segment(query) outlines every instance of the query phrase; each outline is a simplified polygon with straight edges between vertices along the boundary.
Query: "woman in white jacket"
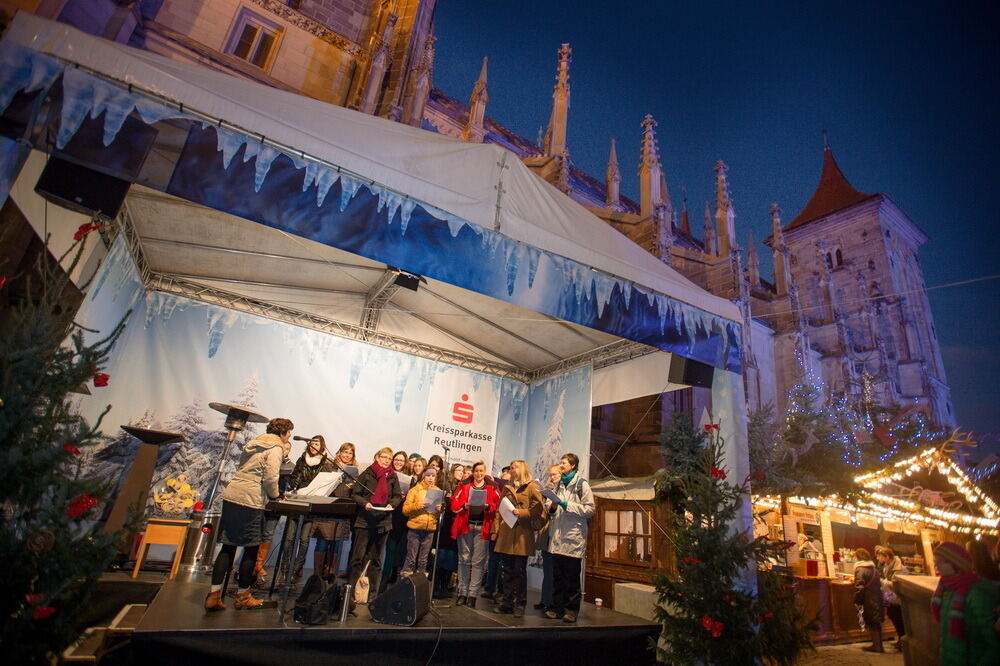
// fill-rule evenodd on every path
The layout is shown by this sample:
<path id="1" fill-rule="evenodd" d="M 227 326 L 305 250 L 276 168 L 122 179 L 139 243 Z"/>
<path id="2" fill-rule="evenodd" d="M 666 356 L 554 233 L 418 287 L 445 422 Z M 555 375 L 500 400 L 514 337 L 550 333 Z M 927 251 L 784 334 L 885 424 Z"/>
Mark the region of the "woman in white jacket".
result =
<path id="1" fill-rule="evenodd" d="M 545 612 L 545 616 L 550 619 L 562 618 L 564 622 L 571 623 L 576 621 L 581 601 L 580 579 L 582 559 L 585 555 L 588 522 L 595 510 L 593 494 L 589 484 L 578 471 L 579 457 L 572 453 L 567 453 L 560 461 L 560 479 L 555 490 L 560 502 L 553 502 L 550 508 L 549 538 L 548 551 L 552 557 L 553 585 L 553 608 Z"/>

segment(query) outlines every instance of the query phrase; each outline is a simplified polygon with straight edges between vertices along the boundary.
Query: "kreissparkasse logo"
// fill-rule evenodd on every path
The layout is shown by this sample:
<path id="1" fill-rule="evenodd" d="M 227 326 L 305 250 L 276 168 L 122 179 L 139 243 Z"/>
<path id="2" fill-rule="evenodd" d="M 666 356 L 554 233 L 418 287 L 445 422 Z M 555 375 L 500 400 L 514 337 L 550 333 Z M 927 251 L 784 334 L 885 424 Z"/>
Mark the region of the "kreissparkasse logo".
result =
<path id="1" fill-rule="evenodd" d="M 469 398 L 468 394 L 463 394 L 460 400 L 454 403 L 452 415 L 452 420 L 459 423 L 470 424 L 473 422 L 474 407 L 471 403 L 466 402 Z"/>

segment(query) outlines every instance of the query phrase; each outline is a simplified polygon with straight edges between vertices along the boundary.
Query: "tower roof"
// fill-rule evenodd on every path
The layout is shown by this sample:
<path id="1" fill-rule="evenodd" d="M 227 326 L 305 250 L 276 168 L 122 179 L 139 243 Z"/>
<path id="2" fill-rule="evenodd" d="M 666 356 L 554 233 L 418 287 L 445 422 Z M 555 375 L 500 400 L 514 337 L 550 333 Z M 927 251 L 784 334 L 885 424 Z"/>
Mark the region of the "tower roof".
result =
<path id="1" fill-rule="evenodd" d="M 879 195 L 866 194 L 855 189 L 848 181 L 840 169 L 829 146 L 824 146 L 822 172 L 816 189 L 811 198 L 804 208 L 784 230 L 788 231 L 800 227 L 812 221 Z"/>

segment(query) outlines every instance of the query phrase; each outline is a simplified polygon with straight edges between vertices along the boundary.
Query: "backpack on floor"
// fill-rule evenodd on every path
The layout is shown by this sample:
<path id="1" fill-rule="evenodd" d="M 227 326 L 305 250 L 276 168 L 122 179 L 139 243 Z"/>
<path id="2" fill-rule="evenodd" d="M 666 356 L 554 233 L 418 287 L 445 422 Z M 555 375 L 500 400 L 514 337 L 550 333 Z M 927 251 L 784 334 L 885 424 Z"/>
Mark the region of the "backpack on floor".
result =
<path id="1" fill-rule="evenodd" d="M 345 581 L 338 579 L 332 584 L 328 584 L 321 576 L 315 574 L 310 576 L 303 587 L 302 591 L 295 603 L 293 616 L 295 621 L 303 624 L 316 625 L 326 624 L 331 618 L 336 616 L 344 597 Z"/>

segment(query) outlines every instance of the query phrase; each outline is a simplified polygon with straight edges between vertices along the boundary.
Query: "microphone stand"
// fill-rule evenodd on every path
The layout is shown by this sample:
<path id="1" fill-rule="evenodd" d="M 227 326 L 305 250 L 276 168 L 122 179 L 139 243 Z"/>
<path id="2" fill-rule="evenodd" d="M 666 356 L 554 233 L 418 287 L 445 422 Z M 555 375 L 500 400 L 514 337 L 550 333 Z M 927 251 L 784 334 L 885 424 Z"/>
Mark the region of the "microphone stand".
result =
<path id="1" fill-rule="evenodd" d="M 430 587 L 431 605 L 437 608 L 444 608 L 451 607 L 450 600 L 442 599 L 435 603 L 434 596 L 434 587 L 436 576 L 440 561 L 440 553 L 439 544 L 444 521 L 444 512 L 450 509 L 447 505 L 450 501 L 450 494 L 446 491 L 442 501 L 442 510 L 439 517 L 438 528 L 435 535 L 434 552 L 434 566 L 431 573 L 430 582 Z M 449 457 L 450 447 L 442 444 L 444 451 L 444 467 L 443 474 L 450 474 L 450 466 Z M 450 485 L 451 479 L 446 478 L 446 481 L 441 485 L 444 491 L 446 484 Z M 439 601 L 441 605 L 437 605 Z"/>

